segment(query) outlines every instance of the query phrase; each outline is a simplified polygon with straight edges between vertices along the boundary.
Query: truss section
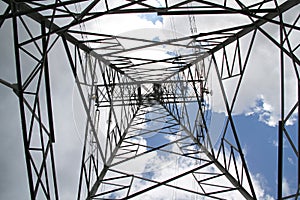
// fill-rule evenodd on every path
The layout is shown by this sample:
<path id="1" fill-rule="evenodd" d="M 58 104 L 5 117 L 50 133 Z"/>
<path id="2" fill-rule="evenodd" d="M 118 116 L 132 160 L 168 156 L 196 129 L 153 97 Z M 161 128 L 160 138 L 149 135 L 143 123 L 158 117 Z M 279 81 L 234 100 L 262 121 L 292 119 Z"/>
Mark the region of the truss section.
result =
<path id="1" fill-rule="evenodd" d="M 235 1 L 231 0 L 209 1 L 196 0 L 158 1 L 145 0 L 141 1 L 75 0 L 21 1 L 1 0 L 0 28 L 9 22 L 12 26 L 16 77 L 16 83 L 0 79 L 1 83 L 13 90 L 19 100 L 22 131 L 29 188 L 31 199 L 59 199 L 53 147 L 55 140 L 52 105 L 51 77 L 49 71 L 56 58 L 51 53 L 56 49 L 62 51 L 74 77 L 84 112 L 82 116 L 85 127 L 83 134 L 83 147 L 77 199 L 110 199 L 151 198 L 155 191 L 160 194 L 161 189 L 167 191 L 174 198 L 204 197 L 208 199 L 226 199 L 238 194 L 240 198 L 257 199 L 256 193 L 240 140 L 240 133 L 234 115 L 238 112 L 239 100 L 245 93 L 243 84 L 248 71 L 256 65 L 260 65 L 262 71 L 265 66 L 257 61 L 263 48 L 270 48 L 276 55 L 274 69 L 279 70 L 280 77 L 273 81 L 279 85 L 280 113 L 278 124 L 278 199 L 295 199 L 299 197 L 300 177 L 294 184 L 289 194 L 283 194 L 283 177 L 285 173 L 283 148 L 292 149 L 293 155 L 298 162 L 295 177 L 299 177 L 299 130 L 291 130 L 288 126 L 289 122 L 295 120 L 299 123 L 299 1 Z M 124 33 L 107 30 L 97 30 L 94 25 L 114 17 L 125 18 L 130 15 L 168 17 L 175 21 L 187 16 L 194 28 L 190 31 L 189 27 L 179 22 L 181 29 L 175 30 L 174 25 L 163 30 L 142 28 Z M 216 105 L 219 101 L 218 109 L 225 113 L 224 128 L 220 130 L 211 129 L 212 120 L 211 115 Z M 291 92 L 287 86 L 291 80 L 298 90 Z M 196 29 L 195 22 L 202 20 L 203 27 Z M 287 147 L 283 146 L 283 140 L 287 140 Z M 227 20 L 233 23 L 221 23 Z M 115 21 L 111 26 L 118 26 Z M 191 185 L 183 185 L 188 181 Z"/>
<path id="2" fill-rule="evenodd" d="M 198 196 L 213 199 L 223 199 L 224 195 L 230 197 L 231 193 L 239 193 L 240 197 L 251 198 L 249 192 L 242 187 L 243 178 L 239 181 L 229 174 L 229 168 L 237 167 L 236 157 L 232 150 L 230 158 L 224 158 L 224 162 L 228 162 L 226 167 L 221 167 L 222 165 L 209 152 L 196 138 L 185 126 L 179 124 L 177 120 L 160 104 L 150 104 L 144 103 L 140 108 L 128 129 L 125 136 L 122 140 L 122 144 L 118 147 L 111 159 L 103 167 L 99 177 L 92 188 L 87 199 L 125 199 L 137 197 L 138 198 L 151 198 L 154 192 L 163 190 L 180 198 L 186 198 Z M 183 185 L 188 180 L 191 185 Z M 240 173 L 245 173 L 243 168 Z M 228 176 L 232 182 L 228 181 Z M 187 164 L 187 168 L 183 167 Z"/>

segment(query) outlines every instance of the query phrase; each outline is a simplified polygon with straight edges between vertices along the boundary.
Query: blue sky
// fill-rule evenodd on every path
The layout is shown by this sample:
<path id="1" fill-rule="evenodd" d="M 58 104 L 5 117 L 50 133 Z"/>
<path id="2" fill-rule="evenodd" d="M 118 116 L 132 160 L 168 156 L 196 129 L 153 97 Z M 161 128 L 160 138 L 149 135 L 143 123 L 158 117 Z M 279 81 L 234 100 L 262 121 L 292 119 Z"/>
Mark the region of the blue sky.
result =
<path id="1" fill-rule="evenodd" d="M 260 174 L 266 179 L 266 183 L 265 187 L 268 193 L 275 197 L 276 193 L 276 188 L 277 166 L 276 159 L 277 161 L 277 148 L 273 145 L 273 141 L 277 140 L 277 127 L 271 127 L 263 123 L 258 121 L 258 117 L 256 115 L 248 116 L 242 115 L 233 117 L 236 123 L 236 127 L 239 133 L 239 136 L 242 147 L 246 150 L 246 158 L 248 162 L 249 168 L 253 174 Z"/>
<path id="2" fill-rule="evenodd" d="M 157 21 L 158 22 L 164 23 L 163 22 L 163 18 L 162 16 L 158 16 L 158 15 L 154 13 L 149 13 L 151 14 L 143 14 L 139 15 L 141 19 L 144 19 L 151 22 L 155 25 Z"/>
<path id="3" fill-rule="evenodd" d="M 248 165 L 252 173 L 262 175 L 262 181 L 265 181 L 265 185 L 266 192 L 276 198 L 277 192 L 277 146 L 276 146 L 278 139 L 278 126 L 273 127 L 269 126 L 264 123 L 259 121 L 259 116 L 255 114 L 249 116 L 241 115 L 235 116 L 234 119 L 236 123 L 236 127 L 239 133 L 240 140 L 243 147 L 246 151 L 246 158 L 248 162 Z M 284 139 L 284 176 L 287 181 L 289 185 L 291 190 L 295 191 L 295 185 L 297 178 L 295 168 L 296 170 L 296 163 L 297 161 L 291 148 L 290 148 L 286 139 Z M 294 129 L 298 126 L 294 125 L 292 126 L 288 126 L 288 129 Z M 296 130 L 292 133 L 296 133 Z"/>

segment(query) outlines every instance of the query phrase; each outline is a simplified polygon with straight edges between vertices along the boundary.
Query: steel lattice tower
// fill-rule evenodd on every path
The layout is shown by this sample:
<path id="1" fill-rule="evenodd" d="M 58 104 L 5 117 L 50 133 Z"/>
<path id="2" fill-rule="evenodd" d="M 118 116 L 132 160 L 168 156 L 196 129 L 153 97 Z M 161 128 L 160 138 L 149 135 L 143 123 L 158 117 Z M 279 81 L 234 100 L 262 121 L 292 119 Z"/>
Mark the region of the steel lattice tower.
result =
<path id="1" fill-rule="evenodd" d="M 280 118 L 278 124 L 278 150 L 277 199 L 299 199 L 300 190 L 299 130 L 290 130 L 287 126 L 289 120 L 296 116 L 296 122 L 299 123 L 299 103 L 300 93 L 299 70 L 299 37 L 300 25 L 299 0 L 279 1 L 260 0 L 256 1 L 222 0 L 218 1 L 186 0 L 169 1 L 131 0 L 110 1 L 106 0 L 57 0 L 37 1 L 1 0 L 0 28 L 6 23 L 11 24 L 13 36 L 16 82 L 10 82 L 1 77 L 1 83 L 12 89 L 19 101 L 19 106 L 28 182 L 31 199 L 60 199 L 60 193 L 54 153 L 57 131 L 55 134 L 50 75 L 51 65 L 61 59 L 66 59 L 72 73 L 84 110 L 83 119 L 85 126 L 82 149 L 82 159 L 78 182 L 78 193 L 73 197 L 79 199 L 153 199 L 152 194 L 162 188 L 168 193 L 171 199 L 181 199 L 187 195 L 195 199 L 228 199 L 235 195 L 248 199 L 258 199 L 241 141 L 234 114 L 234 109 L 239 100 L 244 78 L 254 62 L 256 54 L 259 50 L 255 44 L 262 41 L 268 43 L 278 54 L 274 55 L 279 62 L 273 67 L 280 71 L 280 76 L 274 81 L 280 89 Z M 166 38 L 153 39 L 156 35 L 147 29 L 134 31 L 129 34 L 113 35 L 91 28 L 99 19 L 133 14 L 152 14 L 171 17 L 175 21 L 183 17 L 189 18 L 189 34 L 176 35 L 166 34 Z M 282 192 L 284 168 L 285 167 L 283 148 L 291 148 L 297 159 L 295 177 L 298 177 L 295 189 L 285 196 Z M 218 134 L 209 129 L 211 109 L 210 97 L 218 93 L 226 116 L 224 127 Z M 228 26 L 206 31 L 205 27 L 211 26 L 210 21 L 202 21 L 202 27 L 196 27 L 196 22 L 203 16 L 219 19 L 234 16 L 244 19 L 241 23 L 232 23 Z M 286 85 L 288 81 L 285 75 L 288 67 L 292 69 L 297 91 L 292 98 L 287 91 Z M 156 54 L 149 56 L 154 49 L 167 49 L 168 56 L 162 57 Z M 226 84 L 231 80 L 235 82 L 234 90 L 228 91 Z M 63 58 L 53 57 L 52 52 L 59 48 Z M 164 178 L 154 176 L 153 172 L 154 168 L 164 174 Z M 292 106 L 286 104 L 288 98 L 296 99 Z M 284 140 L 288 141 L 286 147 L 282 146 Z"/>

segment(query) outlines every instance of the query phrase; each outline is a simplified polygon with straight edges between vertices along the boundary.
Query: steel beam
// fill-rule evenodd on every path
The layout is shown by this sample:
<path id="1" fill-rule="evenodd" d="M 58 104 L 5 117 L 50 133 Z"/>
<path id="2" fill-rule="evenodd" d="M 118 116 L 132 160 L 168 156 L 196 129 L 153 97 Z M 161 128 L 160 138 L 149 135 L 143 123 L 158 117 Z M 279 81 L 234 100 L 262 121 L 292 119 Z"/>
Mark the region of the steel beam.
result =
<path id="1" fill-rule="evenodd" d="M 278 151 L 278 199 L 297 198 L 299 194 L 300 178 L 298 178 L 298 189 L 296 193 L 283 197 L 282 187 L 283 175 L 283 136 L 285 135 L 298 159 L 298 176 L 300 165 L 299 153 L 300 143 L 300 128 L 298 127 L 298 151 L 285 127 L 287 121 L 296 109 L 300 112 L 299 100 L 300 86 L 297 66 L 300 62 L 290 44 L 288 37 L 292 30 L 300 31 L 295 21 L 294 25 L 283 23 L 282 14 L 300 3 L 300 0 L 285 1 L 281 6 L 275 0 L 276 8 L 262 8 L 254 9 L 255 6 L 245 7 L 240 1 L 236 1 L 241 8 L 236 9 L 223 5 L 203 0 L 194 1 L 190 0 L 182 1 L 171 6 L 167 2 L 159 7 L 148 5 L 146 1 L 129 1 L 120 6 L 110 9 L 107 0 L 104 2 L 106 10 L 102 12 L 93 12 L 93 8 L 102 1 L 91 0 L 82 13 L 74 13 L 68 10 L 66 6 L 83 1 L 87 4 L 87 0 L 59 1 L 46 5 L 33 2 L 37 7 L 33 8 L 27 1 L 2 0 L 9 6 L 0 17 L 0 28 L 6 19 L 12 19 L 17 85 L 12 84 L 0 79 L 0 83 L 12 88 L 16 93 L 19 99 L 22 131 L 30 194 L 32 200 L 36 199 L 38 192 L 42 191 L 47 199 L 51 198 L 46 161 L 50 159 L 54 187 L 55 199 L 59 199 L 55 169 L 54 156 L 52 144 L 55 140 L 52 111 L 51 88 L 48 61 L 49 41 L 50 36 L 57 34 L 62 40 L 83 104 L 87 117 L 87 122 L 79 184 L 78 199 L 85 178 L 87 189 L 87 199 L 99 198 L 103 193 L 96 193 L 108 173 L 114 166 L 157 150 L 184 156 L 188 155 L 182 150 L 192 143 L 180 144 L 187 138 L 184 137 L 169 143 L 156 147 L 143 146 L 152 149 L 141 154 L 113 163 L 126 138 L 133 121 L 137 118 L 139 109 L 147 104 L 147 100 L 159 102 L 184 130 L 192 141 L 209 158 L 209 162 L 160 182 L 130 174 L 124 174 L 132 178 L 130 185 L 123 188 L 129 188 L 125 199 L 132 198 L 162 186 L 166 186 L 204 196 L 212 197 L 216 192 L 202 193 L 172 185 L 171 182 L 192 173 L 196 181 L 195 172 L 212 164 L 218 168 L 235 188 L 227 188 L 228 191 L 237 190 L 247 199 L 256 199 L 254 189 L 232 116 L 233 109 L 252 47 L 256 32 L 260 31 L 268 39 L 280 49 L 281 85 L 281 118 L 278 129 L 279 146 Z M 155 13 L 159 15 L 165 15 L 240 14 L 249 17 L 252 23 L 240 26 L 187 36 L 181 38 L 158 42 L 127 37 L 100 34 L 83 31 L 68 30 L 73 27 L 105 15 L 130 13 Z M 211 57 L 215 67 L 228 117 L 217 156 L 215 155 L 209 136 L 204 114 L 205 110 L 202 101 L 205 89 L 202 85 L 206 80 L 202 80 L 192 74 L 191 67 L 197 66 L 199 62 Z M 196 46 L 183 45 L 178 43 L 187 40 L 205 41 L 222 39 L 222 41 L 208 46 L 203 45 L 203 52 L 175 57 L 179 60 L 175 62 L 170 59 L 155 60 L 157 59 L 118 56 L 118 54 L 161 45 L 169 45 L 192 49 Z M 293 61 L 298 81 L 298 102 L 285 117 L 285 80 L 284 76 L 285 68 L 284 58 L 286 55 Z M 98 48 L 91 48 L 88 43 L 98 42 L 101 40 L 78 40 L 74 34 L 83 34 L 116 39 L 123 39 L 146 43 L 137 47 L 117 50 L 122 44 L 112 42 L 110 47 L 115 47 L 115 51 L 102 54 L 97 53 Z M 223 153 L 224 158 L 226 145 L 230 145 L 230 151 L 235 169 L 238 175 L 235 151 L 239 155 L 246 174 L 246 178 L 250 188 L 250 192 L 243 187 L 239 176 L 235 177 L 229 172 L 227 164 L 223 164 L 218 161 L 218 156 Z M 27 16 L 42 26 L 40 35 L 34 37 L 26 26 L 31 38 L 19 44 L 18 25 L 18 17 L 22 22 L 22 16 Z M 164 73 L 163 81 L 147 79 L 148 73 L 155 70 L 141 68 L 146 65 L 161 62 L 175 65 Z M 108 126 L 105 146 L 101 146 L 97 132 L 100 114 L 98 109 L 105 109 L 106 105 L 109 109 Z M 86 54 L 87 67 L 91 69 L 92 83 L 78 79 L 78 67 L 75 63 L 82 52 Z M 22 65 L 20 58 L 21 49 L 38 63 L 23 84 Z M 41 113 L 39 91 L 42 72 L 44 80 L 47 113 L 49 128 L 45 126 L 41 120 Z M 198 106 L 196 122 L 201 122 L 200 135 L 195 136 L 196 126 L 192 129 L 187 109 L 187 103 L 196 102 Z M 230 106 L 228 101 L 222 81 L 239 76 L 237 87 Z M 237 43 L 233 57 L 238 59 L 240 72 L 232 74 L 235 65 L 229 66 L 226 47 L 235 42 Z M 254 33 L 243 64 L 241 60 L 239 39 L 252 32 Z M 41 147 L 34 147 L 30 146 L 31 135 L 34 119 L 39 123 Z M 135 178 L 143 179 L 155 184 L 136 193 L 129 193 Z M 32 108 L 25 95 L 31 93 L 26 91 L 35 76 L 39 76 L 35 97 L 35 102 Z M 155 88 L 147 94 L 142 94 L 141 88 L 146 84 L 156 85 L 163 82 L 172 91 L 159 94 L 159 90 Z M 268 23 L 280 26 L 280 43 L 261 27 Z M 223 76 L 216 64 L 215 53 L 223 50 L 224 67 L 228 69 L 228 76 Z M 36 165 L 31 155 L 31 151 L 42 151 L 43 160 L 40 165 Z M 25 48 L 29 44 L 34 44 L 42 56 L 41 60 Z M 82 86 L 87 86 L 91 96 L 95 91 L 97 99 L 94 106 L 92 98 L 86 99 Z M 68 17 L 72 19 L 67 25 L 61 26 L 53 23 L 54 19 Z M 182 154 L 161 149 L 172 144 L 177 144 Z M 235 145 L 225 138 L 226 130 L 231 127 Z M 102 83 L 98 84 L 94 82 L 96 68 L 100 70 Z M 32 114 L 30 125 L 27 127 L 25 105 Z M 123 121 L 118 123 L 116 107 L 121 107 Z M 194 93 L 190 97 L 185 92 L 184 84 L 188 84 Z M 54 15 L 57 9 L 66 8 L 66 13 Z M 74 46 L 76 57 L 72 55 L 68 43 Z M 102 170 L 99 168 L 98 155 L 104 163 Z M 196 2 L 201 3 L 208 6 L 188 6 Z M 44 144 L 43 133 L 49 136 L 49 141 Z M 52 15 L 42 15 L 43 11 L 53 11 Z M 142 136 L 152 131 L 147 130 L 135 136 Z M 131 60 L 144 61 L 139 64 L 132 64 Z M 183 79 L 176 79 L 177 74 L 183 74 Z M 88 145 L 93 148 L 94 152 L 88 152 Z M 42 40 L 42 48 L 39 47 L 38 40 Z M 136 98 L 131 98 L 133 92 L 137 93 Z M 85 67 L 80 59 L 80 68 Z M 96 181 L 91 177 L 95 172 Z M 269 1 L 261 1 L 262 6 Z M 138 76 L 147 80 L 137 80 Z M 262 17 L 259 13 L 268 13 Z M 209 35 L 210 39 L 201 39 Z M 140 124 L 147 124 L 147 119 Z M 152 120 L 160 120 L 159 116 Z M 165 128 L 173 128 L 172 124 Z M 290 28 L 288 34 L 285 28 Z M 280 21 L 274 20 L 278 16 Z M 98 91 L 99 86 L 104 89 Z M 287 42 L 288 49 L 284 46 Z M 142 8 L 130 8 L 136 6 Z M 121 189 L 111 190 L 115 192 Z M 298 115 L 298 126 L 300 125 Z M 99 100 L 99 93 L 102 98 Z"/>
<path id="2" fill-rule="evenodd" d="M 31 162 L 29 148 L 29 144 L 27 138 L 27 129 L 25 112 L 24 103 L 23 89 L 22 82 L 21 61 L 20 60 L 19 51 L 18 40 L 19 42 L 18 35 L 18 29 L 17 18 L 13 16 L 13 29 L 14 43 L 15 63 L 16 67 L 17 87 L 19 102 L 20 111 L 21 119 L 22 132 L 24 149 L 25 153 L 25 159 L 26 163 L 29 186 L 30 195 L 32 200 L 35 200 L 34 191 L 34 187 L 32 169 L 30 162 Z M 13 3 L 12 7 L 13 5 L 12 11 L 16 11 L 15 5 Z"/>

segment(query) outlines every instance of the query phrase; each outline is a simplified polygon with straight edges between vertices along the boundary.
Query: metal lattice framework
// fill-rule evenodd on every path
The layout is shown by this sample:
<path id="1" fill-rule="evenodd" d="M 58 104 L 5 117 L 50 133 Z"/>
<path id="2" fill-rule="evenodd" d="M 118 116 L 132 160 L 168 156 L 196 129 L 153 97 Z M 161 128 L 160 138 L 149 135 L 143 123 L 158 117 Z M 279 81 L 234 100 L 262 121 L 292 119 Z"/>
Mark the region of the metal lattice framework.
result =
<path id="1" fill-rule="evenodd" d="M 256 193 L 249 168 L 247 164 L 233 115 L 244 76 L 256 51 L 255 43 L 261 38 L 279 52 L 278 65 L 273 67 L 278 69 L 281 75 L 275 82 L 280 85 L 280 105 L 281 113 L 278 133 L 278 199 L 298 199 L 300 192 L 299 130 L 292 132 L 285 125 L 296 115 L 299 124 L 299 64 L 299 17 L 299 0 L 279 1 L 261 0 L 257 1 L 227 0 L 213 1 L 193 0 L 163 1 L 137 0 L 110 1 L 106 0 L 58 0 L 36 1 L 2 0 L 0 5 L 4 8 L 0 18 L 0 28 L 5 23 L 12 23 L 16 77 L 17 83 L 11 83 L 1 79 L 1 83 L 11 88 L 19 99 L 21 121 L 29 188 L 31 199 L 59 199 L 59 195 L 53 147 L 55 139 L 49 69 L 55 60 L 50 53 L 58 46 L 68 60 L 85 110 L 85 129 L 77 199 L 114 199 L 149 198 L 159 188 L 179 194 L 210 199 L 227 199 L 236 194 L 247 199 L 257 199 Z M 158 16 L 172 16 L 173 20 L 188 15 L 191 30 L 189 34 L 157 40 L 131 35 L 111 35 L 97 31 L 90 27 L 100 19 L 106 17 L 145 13 L 154 14 Z M 286 196 L 282 195 L 283 167 L 283 137 L 288 141 L 287 148 L 291 148 L 297 158 L 296 189 Z M 225 126 L 217 140 L 212 135 L 208 127 L 210 111 L 209 99 L 212 93 L 219 93 L 222 98 L 223 108 L 226 114 Z M 199 33 L 195 24 L 203 16 L 210 16 L 218 19 L 234 16 L 243 18 L 243 22 Z M 287 68 L 291 68 L 294 74 L 297 91 L 293 106 L 288 106 L 285 100 L 290 97 L 285 90 Z M 157 167 L 155 157 L 167 164 L 161 170 L 178 166 L 175 173 L 169 173 L 163 178 L 155 177 L 151 171 Z M 162 58 L 155 58 L 147 55 L 153 48 L 170 49 L 169 56 Z M 226 89 L 226 81 L 237 80 L 231 95 Z M 210 82 L 213 75 L 217 91 L 211 91 Z M 141 163 L 144 171 L 132 170 Z M 132 52 L 146 52 L 135 56 Z M 209 26 L 209 21 L 203 27 Z M 189 185 L 184 185 L 188 179 Z"/>

